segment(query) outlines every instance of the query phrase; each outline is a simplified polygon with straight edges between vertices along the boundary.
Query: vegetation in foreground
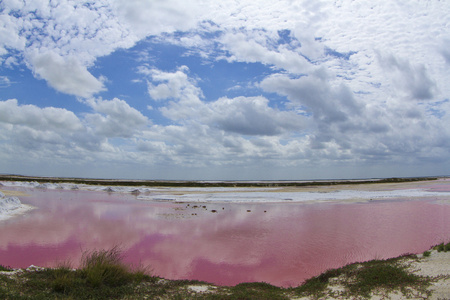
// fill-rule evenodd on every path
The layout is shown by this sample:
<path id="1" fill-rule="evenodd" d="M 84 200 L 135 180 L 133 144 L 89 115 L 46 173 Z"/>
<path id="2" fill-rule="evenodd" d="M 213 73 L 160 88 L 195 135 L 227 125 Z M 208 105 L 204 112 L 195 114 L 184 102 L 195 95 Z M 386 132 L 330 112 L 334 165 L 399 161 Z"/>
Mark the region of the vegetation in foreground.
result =
<path id="1" fill-rule="evenodd" d="M 7 299 L 288 299 L 305 296 L 315 299 L 330 297 L 337 297 L 357 299 L 368 299 L 372 294 L 383 295 L 393 291 L 398 291 L 407 296 L 414 296 L 428 297 L 430 293 L 427 288 L 435 278 L 425 277 L 414 274 L 409 268 L 408 262 L 420 259 L 415 255 L 407 255 L 387 260 L 374 260 L 367 262 L 348 265 L 339 269 L 329 270 L 320 275 L 310 279 L 300 286 L 293 288 L 281 288 L 265 283 L 242 283 L 232 287 L 214 286 L 205 282 L 185 280 L 167 280 L 146 274 L 145 268 L 132 268 L 122 262 L 121 253 L 117 247 L 110 250 L 94 251 L 84 253 L 79 270 L 71 269 L 68 264 L 53 268 L 33 268 L 25 270 L 14 270 L 8 267 L 0 266 L 0 299 Z M 450 243 L 436 246 L 436 250 L 450 251 Z"/>

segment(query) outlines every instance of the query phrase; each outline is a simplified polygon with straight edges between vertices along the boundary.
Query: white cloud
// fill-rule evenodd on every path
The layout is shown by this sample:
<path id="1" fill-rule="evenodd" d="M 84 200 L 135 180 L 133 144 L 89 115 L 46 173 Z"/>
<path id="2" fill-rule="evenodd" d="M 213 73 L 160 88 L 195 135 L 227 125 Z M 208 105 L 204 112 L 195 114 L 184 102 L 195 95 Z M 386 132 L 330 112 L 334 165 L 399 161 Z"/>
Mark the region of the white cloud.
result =
<path id="1" fill-rule="evenodd" d="M 262 40 L 264 41 L 258 41 L 252 33 L 237 32 L 239 33 L 226 33 L 220 40 L 226 50 L 230 52 L 231 56 L 226 58 L 229 61 L 257 62 L 269 65 L 273 65 L 277 68 L 289 71 L 295 73 L 307 73 L 313 68 L 301 53 L 298 53 L 289 49 L 285 45 L 280 45 L 274 49 L 265 43 L 272 41 Z"/>
<path id="2" fill-rule="evenodd" d="M 211 126 L 216 127 L 227 132 L 251 136 L 260 135 L 279 135 L 285 132 L 296 131 L 301 131 L 305 125 L 305 121 L 298 115 L 294 112 L 290 111 L 281 111 L 269 107 L 269 100 L 263 97 L 238 97 L 233 99 L 221 98 L 216 101 L 206 104 L 207 108 L 207 113 L 198 117 Z"/>
<path id="3" fill-rule="evenodd" d="M 28 166 L 24 168 L 30 170 L 39 165 L 43 166 L 46 170 L 56 166 L 67 168 L 67 163 L 74 167 L 90 163 L 91 167 L 96 163 L 103 164 L 112 161 L 133 162 L 133 156 L 131 152 L 125 151 L 114 145 L 115 140 L 109 141 L 108 138 L 119 138 L 130 137 L 138 130 L 147 125 L 148 120 L 137 111 L 121 100 L 115 99 L 110 101 L 102 100 L 90 100 L 90 104 L 98 113 L 86 115 L 83 119 L 79 119 L 74 113 L 64 109 L 49 107 L 42 108 L 32 105 L 19 105 L 17 100 L 13 99 L 0 102 L 0 155 L 3 166 Z M 85 176 L 90 176 L 88 172 L 84 172 Z"/>
<path id="4" fill-rule="evenodd" d="M 19 36 L 20 25 L 16 22 L 15 18 L 8 15 L 1 14 L 0 17 L 0 56 L 8 54 L 8 48 L 20 50 L 24 50 L 26 43 L 26 38 Z"/>
<path id="5" fill-rule="evenodd" d="M 94 109 L 97 113 L 91 114 L 87 114 L 85 117 L 87 121 L 96 133 L 101 136 L 108 137 L 118 137 L 127 138 L 131 137 L 140 130 L 150 123 L 148 119 L 137 110 L 131 107 L 123 100 L 116 98 L 111 100 L 93 99 L 86 100 L 86 103 Z"/>
<path id="6" fill-rule="evenodd" d="M 88 157 L 85 152 L 86 147 L 82 140 L 86 140 L 90 136 L 82 121 L 72 112 L 62 108 L 58 108 L 50 107 L 40 108 L 34 105 L 19 105 L 17 100 L 11 99 L 4 101 L 0 101 L 0 147 L 2 150 L 2 158 L 18 165 L 45 160 L 52 163 L 72 161 L 84 156 Z M 100 142 L 96 139 L 96 143 Z"/>
<path id="7" fill-rule="evenodd" d="M 55 4 L 48 1 L 33 1 L 23 2 L 7 1 L 3 4 L 4 10 L 0 17 L 3 22 L 3 30 L 0 26 L 0 55 L 7 57 L 4 62 L 10 64 L 15 61 L 25 62 L 35 75 L 47 81 L 50 86 L 61 92 L 81 97 L 89 97 L 105 89 L 103 83 L 89 72 L 87 68 L 92 65 L 97 57 L 109 54 L 116 49 L 122 47 L 131 47 L 138 39 L 129 34 L 129 30 L 118 22 L 114 11 L 105 3 L 98 2 L 87 4 L 64 1 Z"/>
<path id="8" fill-rule="evenodd" d="M 418 100 L 423 100 L 432 99 L 434 96 L 434 92 L 436 85 L 434 81 L 430 78 L 424 65 L 420 64 L 412 65 L 409 61 L 396 58 L 394 55 L 390 55 L 387 57 L 379 57 L 380 63 L 384 70 L 386 70 L 386 77 L 390 77 L 394 82 L 394 86 L 403 90 L 407 97 L 400 95 L 406 98 Z"/>
<path id="9" fill-rule="evenodd" d="M 278 74 L 265 78 L 260 85 L 264 90 L 286 96 L 294 105 L 304 106 L 307 111 L 311 112 L 316 120 L 325 123 L 342 122 L 347 120 L 349 116 L 360 113 L 363 105 L 357 102 L 348 87 L 341 83 L 338 83 L 333 86 L 327 80 L 314 76 L 303 76 L 299 78 L 290 78 L 286 75 Z"/>
<path id="10" fill-rule="evenodd" d="M 188 76 L 189 69 L 185 66 L 180 66 L 176 72 L 165 72 L 160 70 L 154 69 L 149 70 L 144 68 L 140 68 L 140 72 L 148 76 L 152 80 L 147 82 L 149 95 L 152 99 L 157 101 L 164 100 L 168 100 L 168 105 L 161 107 L 160 110 L 164 116 L 172 120 L 178 120 L 189 119 L 201 109 L 203 94 L 200 88 L 196 86 L 196 81 Z"/>
<path id="11" fill-rule="evenodd" d="M 14 99 L 4 101 L 0 101 L 0 123 L 37 128 L 40 130 L 47 130 L 61 132 L 65 131 L 69 133 L 82 129 L 82 122 L 76 117 L 74 113 L 65 109 L 52 107 L 40 108 L 34 105 L 18 105 L 18 101 Z"/>
<path id="12" fill-rule="evenodd" d="M 5 88 L 10 86 L 11 84 L 11 82 L 7 76 L 0 76 L 0 88 Z"/>
<path id="13" fill-rule="evenodd" d="M 47 52 L 45 53 L 32 55 L 30 60 L 32 64 L 32 68 L 35 74 L 47 81 L 50 86 L 61 92 L 85 98 L 89 97 L 105 89 L 103 84 L 100 80 L 96 78 L 83 66 L 74 58 L 64 58 L 53 52 Z"/>
<path id="14" fill-rule="evenodd" d="M 133 33 L 142 38 L 149 35 L 155 35 L 164 32 L 172 32 L 177 30 L 184 31 L 188 30 L 196 25 L 198 20 L 205 8 L 199 1 L 183 0 L 185 1 L 175 0 L 121 0 L 115 2 L 113 5 L 119 16 L 120 20 L 128 24 Z"/>
<path id="15" fill-rule="evenodd" d="M 269 100 L 263 97 L 238 97 L 233 99 L 221 98 L 215 101 L 202 102 L 203 93 L 197 86 L 195 81 L 189 78 L 186 73 L 189 71 L 186 67 L 182 67 L 174 73 L 152 70 L 148 73 L 154 82 L 164 82 L 157 85 L 149 83 L 149 94 L 154 100 L 170 99 L 170 103 L 160 109 L 163 115 L 175 121 L 185 124 L 192 122 L 198 122 L 224 131 L 247 135 L 278 135 L 285 132 L 302 128 L 304 125 L 302 118 L 292 111 L 280 111 L 269 106 Z"/>
<path id="16" fill-rule="evenodd" d="M 150 76 L 151 80 L 155 82 L 163 82 L 155 85 L 148 81 L 148 92 L 151 98 L 155 100 L 178 99 L 185 99 L 185 100 L 194 98 L 197 99 L 203 96 L 201 90 L 195 86 L 195 80 L 188 78 L 186 73 L 189 72 L 189 68 L 185 66 L 180 66 L 177 71 L 173 73 L 169 72 L 164 72 L 160 70 L 154 69 L 151 70 L 141 69 L 141 73 L 143 73 Z"/>

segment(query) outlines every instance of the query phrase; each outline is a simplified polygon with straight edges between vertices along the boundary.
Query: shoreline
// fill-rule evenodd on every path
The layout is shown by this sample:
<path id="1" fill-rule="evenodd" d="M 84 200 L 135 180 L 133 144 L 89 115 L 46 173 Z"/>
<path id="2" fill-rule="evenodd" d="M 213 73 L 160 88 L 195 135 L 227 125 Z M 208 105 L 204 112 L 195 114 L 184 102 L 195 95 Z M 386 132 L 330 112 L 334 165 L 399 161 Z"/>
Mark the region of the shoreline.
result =
<path id="1" fill-rule="evenodd" d="M 134 285 L 123 298 L 146 299 L 156 292 L 161 293 L 157 299 L 164 299 L 180 298 L 189 299 L 233 299 L 243 297 L 247 299 L 285 299 L 300 300 L 325 299 L 390 299 L 395 300 L 406 299 L 447 299 L 450 295 L 450 250 L 438 251 L 437 245 L 422 254 L 407 254 L 384 260 L 375 260 L 350 264 L 337 269 L 328 270 L 317 276 L 310 278 L 299 286 L 288 288 L 282 288 L 262 282 L 245 282 L 232 286 L 221 286 L 202 281 L 192 280 L 171 280 L 151 275 L 140 275 L 142 281 L 131 284 Z M 0 266 L 0 277 L 5 283 L 0 285 L 0 295 L 13 297 L 17 296 L 8 284 L 15 284 L 19 287 L 22 283 L 29 280 L 25 278 L 49 272 L 54 281 L 48 281 L 49 276 L 41 276 L 38 280 L 43 291 L 37 291 L 33 289 L 32 293 L 39 293 L 57 298 L 67 296 L 71 298 L 70 289 L 89 289 L 89 286 L 76 287 L 66 282 L 68 277 L 67 273 L 78 273 L 84 271 L 77 269 L 72 269 L 67 266 L 62 266 L 58 268 L 43 268 L 32 265 L 25 269 L 12 269 Z M 386 270 L 395 270 L 392 275 L 399 276 L 396 272 L 403 269 L 406 281 L 397 281 L 393 286 L 389 283 L 377 282 L 376 276 L 369 284 L 369 289 L 352 289 L 352 286 L 360 284 L 354 279 L 364 281 L 363 277 L 352 277 L 360 270 L 368 270 L 375 273 L 380 267 Z M 58 280 L 58 272 L 65 274 L 61 284 Z M 414 278 L 418 282 L 413 284 L 406 278 Z M 65 284 L 70 286 L 61 289 L 59 285 Z M 112 287 L 101 286 L 101 288 L 111 289 Z M 17 293 L 22 294 L 22 290 L 18 288 Z M 450 243 L 443 247 L 450 248 Z M 55 289 L 55 281 L 59 282 Z M 8 293 L 1 289 L 5 287 Z M 384 274 L 388 277 L 392 274 Z M 93 299 L 97 299 L 94 295 Z"/>
<path id="2" fill-rule="evenodd" d="M 296 187 L 319 186 L 348 185 L 387 183 L 392 183 L 411 182 L 437 180 L 443 178 L 450 178 L 447 176 L 404 177 L 364 179 L 318 180 L 262 180 L 258 181 L 250 180 L 246 181 L 224 180 L 211 181 L 199 180 L 138 180 L 116 179 L 100 179 L 80 178 L 58 177 L 25 176 L 21 175 L 10 175 L 0 174 L 0 181 L 34 181 L 40 183 L 68 183 L 94 185 L 119 186 L 133 186 L 156 187 Z"/>

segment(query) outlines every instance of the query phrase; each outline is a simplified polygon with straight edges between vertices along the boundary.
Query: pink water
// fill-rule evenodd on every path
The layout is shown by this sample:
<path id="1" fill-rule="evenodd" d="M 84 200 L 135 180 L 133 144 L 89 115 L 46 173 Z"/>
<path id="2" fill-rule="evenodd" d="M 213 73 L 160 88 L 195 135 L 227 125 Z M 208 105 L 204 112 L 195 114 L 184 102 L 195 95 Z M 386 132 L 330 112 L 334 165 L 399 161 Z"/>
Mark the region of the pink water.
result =
<path id="1" fill-rule="evenodd" d="M 221 285 L 234 285 L 241 282 L 262 281 L 285 287 L 298 285 L 308 278 L 319 274 L 327 269 L 339 267 L 349 263 L 377 258 L 388 258 L 407 253 L 421 253 L 439 242 L 450 240 L 450 205 L 437 203 L 434 199 L 377 201 L 350 204 L 328 203 L 306 204 L 297 203 L 269 204 L 206 204 L 206 208 L 193 208 L 194 204 L 180 204 L 165 202 L 143 202 L 130 195 L 100 192 L 23 189 L 32 196 L 20 197 L 23 203 L 34 205 L 38 208 L 23 215 L 0 222 L 0 264 L 15 267 L 27 267 L 32 264 L 42 266 L 54 266 L 60 262 L 70 260 L 75 266 L 79 261 L 83 250 L 107 249 L 119 244 L 123 250 L 127 262 L 151 266 L 153 274 L 169 279 L 198 279 Z"/>

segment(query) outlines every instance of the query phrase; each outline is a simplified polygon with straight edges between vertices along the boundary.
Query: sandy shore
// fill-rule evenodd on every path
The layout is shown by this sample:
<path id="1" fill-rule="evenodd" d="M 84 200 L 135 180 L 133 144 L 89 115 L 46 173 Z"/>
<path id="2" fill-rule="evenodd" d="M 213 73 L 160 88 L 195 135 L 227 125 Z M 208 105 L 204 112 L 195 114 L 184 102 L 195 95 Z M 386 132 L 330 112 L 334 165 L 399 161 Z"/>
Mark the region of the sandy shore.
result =
<path id="1" fill-rule="evenodd" d="M 421 276 L 425 276 L 435 278 L 427 290 L 431 292 L 431 296 L 427 296 L 416 291 L 407 297 L 399 291 L 389 293 L 381 292 L 371 296 L 370 300 L 385 300 L 389 299 L 394 300 L 410 299 L 417 300 L 421 299 L 440 300 L 445 300 L 450 299 L 450 252 L 439 252 L 436 250 L 432 250 L 430 257 L 423 257 L 423 255 L 418 255 L 419 259 L 407 259 L 403 262 L 409 266 L 409 270 L 413 273 Z M 194 285 L 188 287 L 193 292 L 202 294 L 205 293 L 216 293 L 218 287 L 213 285 Z M 292 300 L 313 300 L 318 298 L 310 296 L 306 297 L 291 297 Z M 337 284 L 330 284 L 329 289 L 336 291 L 342 290 L 342 287 Z M 333 297 L 328 295 L 324 298 L 320 298 L 318 299 L 343 300 L 348 298 L 343 297 Z"/>
<path id="2" fill-rule="evenodd" d="M 431 299 L 450 299 L 450 252 L 439 252 L 434 249 L 429 257 L 422 257 L 420 261 L 412 263 L 412 268 L 417 270 L 414 272 L 419 275 L 436 277 L 437 276 L 442 276 L 442 278 L 432 283 L 432 286 L 430 288 L 433 292 Z"/>
<path id="3" fill-rule="evenodd" d="M 394 300 L 410 299 L 417 300 L 421 299 L 440 300 L 450 299 L 450 252 L 439 252 L 436 250 L 432 250 L 430 257 L 423 257 L 423 255 L 418 255 L 419 259 L 406 259 L 403 263 L 409 266 L 408 270 L 415 274 L 435 278 L 427 290 L 431 292 L 431 296 L 427 296 L 416 291 L 407 297 L 399 291 L 389 293 L 385 293 L 382 291 L 378 294 L 372 295 L 371 300 L 385 300 L 389 299 Z M 215 294 L 220 287 L 204 284 L 206 285 L 193 285 L 187 287 L 193 292 L 199 294 Z M 310 296 L 306 297 L 289 297 L 293 300 L 313 300 L 318 298 Z M 328 296 L 318 299 L 343 300 L 348 298 L 342 297 L 334 297 L 327 295 Z M 331 290 L 338 291 L 343 289 L 337 284 L 330 284 L 329 287 Z"/>

